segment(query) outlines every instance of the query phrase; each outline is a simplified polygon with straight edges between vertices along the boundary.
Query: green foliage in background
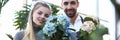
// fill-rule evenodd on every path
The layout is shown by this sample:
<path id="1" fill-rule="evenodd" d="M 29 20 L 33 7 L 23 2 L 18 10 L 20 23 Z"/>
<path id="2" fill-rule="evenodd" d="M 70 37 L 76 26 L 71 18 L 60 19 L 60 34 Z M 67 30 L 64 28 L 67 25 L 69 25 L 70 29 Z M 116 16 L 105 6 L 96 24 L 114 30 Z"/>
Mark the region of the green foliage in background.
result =
<path id="1" fill-rule="evenodd" d="M 13 40 L 13 39 L 12 35 L 8 34 L 5 34 L 12 40 Z"/>
<path id="2" fill-rule="evenodd" d="M 29 14 L 31 5 L 27 5 L 23 6 L 24 9 L 16 12 L 15 14 L 16 18 L 15 16 L 14 26 L 17 27 L 15 28 L 21 30 L 25 28 L 27 23 L 28 15 Z"/>
<path id="3" fill-rule="evenodd" d="M 50 4 L 52 9 L 52 14 L 54 15 L 58 15 L 56 14 L 59 10 L 56 8 L 62 8 L 58 6 L 53 4 Z"/>
<path id="4" fill-rule="evenodd" d="M 4 5 L 10 0 L 0 0 L 0 13 L 1 15 L 2 7 L 4 7 Z"/>

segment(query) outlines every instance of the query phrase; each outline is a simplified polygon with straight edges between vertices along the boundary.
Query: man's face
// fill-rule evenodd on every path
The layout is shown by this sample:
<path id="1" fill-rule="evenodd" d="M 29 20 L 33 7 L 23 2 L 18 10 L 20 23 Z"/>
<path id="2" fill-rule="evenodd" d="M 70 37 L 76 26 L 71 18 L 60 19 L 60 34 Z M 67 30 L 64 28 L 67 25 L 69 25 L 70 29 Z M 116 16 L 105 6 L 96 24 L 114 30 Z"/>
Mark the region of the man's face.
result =
<path id="1" fill-rule="evenodd" d="M 64 10 L 64 11 L 69 18 L 70 18 L 74 17 L 77 11 L 78 5 L 79 7 L 79 2 L 76 0 L 62 0 L 62 6 Z"/>

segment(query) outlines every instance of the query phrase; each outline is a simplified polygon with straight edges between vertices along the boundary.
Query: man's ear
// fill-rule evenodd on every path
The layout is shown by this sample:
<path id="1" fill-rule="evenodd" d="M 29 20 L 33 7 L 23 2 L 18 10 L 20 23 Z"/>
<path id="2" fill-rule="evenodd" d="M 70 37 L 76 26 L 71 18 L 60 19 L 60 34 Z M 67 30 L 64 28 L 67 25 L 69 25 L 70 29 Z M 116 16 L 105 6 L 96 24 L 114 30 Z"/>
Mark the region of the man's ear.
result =
<path id="1" fill-rule="evenodd" d="M 61 2 L 61 7 L 63 7 L 63 3 L 62 5 L 63 1 L 63 0 Z"/>
<path id="2" fill-rule="evenodd" d="M 79 2 L 76 3 L 78 3 L 77 6 L 78 8 L 79 6 Z"/>
<path id="3" fill-rule="evenodd" d="M 61 2 L 61 6 L 63 9 L 63 4 L 62 3 L 64 2 Z"/>

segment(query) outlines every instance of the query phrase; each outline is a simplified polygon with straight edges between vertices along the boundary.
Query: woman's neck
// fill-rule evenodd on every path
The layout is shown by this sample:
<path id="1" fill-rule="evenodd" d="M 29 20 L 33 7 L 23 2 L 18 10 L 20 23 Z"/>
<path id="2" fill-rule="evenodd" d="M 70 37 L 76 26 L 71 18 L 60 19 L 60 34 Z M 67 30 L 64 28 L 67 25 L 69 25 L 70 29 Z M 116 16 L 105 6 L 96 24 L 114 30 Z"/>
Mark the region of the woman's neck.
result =
<path id="1" fill-rule="evenodd" d="M 40 31 L 41 30 L 40 26 L 35 26 L 34 24 L 33 29 L 35 33 L 36 33 Z"/>

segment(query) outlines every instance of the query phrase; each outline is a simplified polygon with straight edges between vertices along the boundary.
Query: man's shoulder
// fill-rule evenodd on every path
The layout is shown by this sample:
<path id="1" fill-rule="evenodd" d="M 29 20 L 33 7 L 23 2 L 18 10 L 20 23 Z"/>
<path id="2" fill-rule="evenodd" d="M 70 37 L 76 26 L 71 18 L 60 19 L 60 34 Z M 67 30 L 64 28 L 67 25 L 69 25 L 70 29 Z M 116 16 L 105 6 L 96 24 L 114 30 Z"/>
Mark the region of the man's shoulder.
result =
<path id="1" fill-rule="evenodd" d="M 96 18 L 98 17 L 94 15 L 90 15 L 83 13 L 78 12 L 78 15 L 82 17 L 84 19 L 86 17 Z"/>
<path id="2" fill-rule="evenodd" d="M 84 19 L 87 15 L 83 13 L 78 12 L 78 16 L 82 17 Z"/>

